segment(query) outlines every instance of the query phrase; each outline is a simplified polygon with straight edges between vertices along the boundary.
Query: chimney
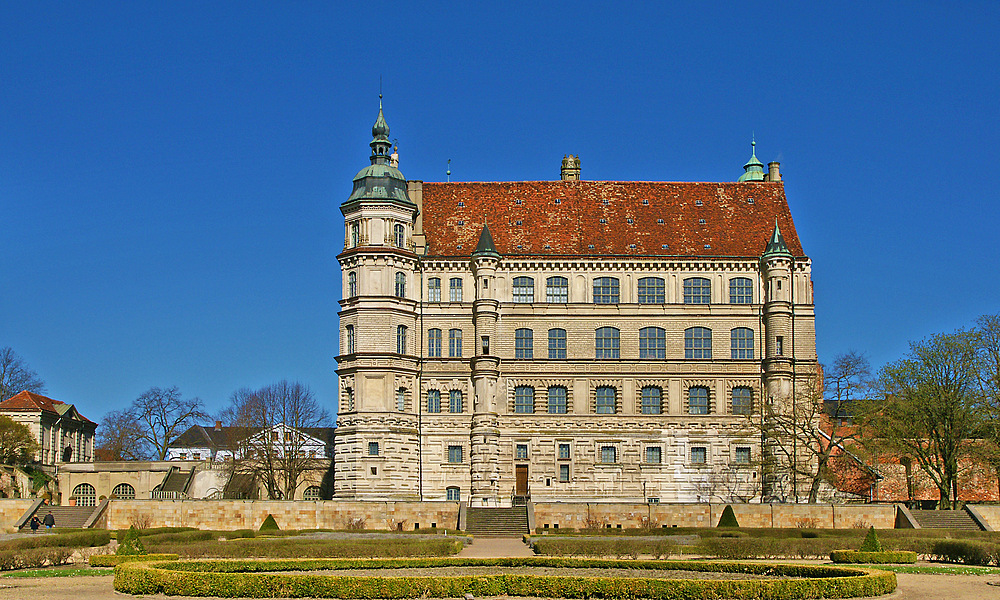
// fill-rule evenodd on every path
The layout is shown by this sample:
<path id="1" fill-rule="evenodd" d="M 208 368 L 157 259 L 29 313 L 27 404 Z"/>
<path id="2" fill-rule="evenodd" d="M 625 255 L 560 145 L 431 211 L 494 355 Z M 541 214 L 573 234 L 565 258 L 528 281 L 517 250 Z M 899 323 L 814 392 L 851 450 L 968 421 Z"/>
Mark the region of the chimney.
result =
<path id="1" fill-rule="evenodd" d="M 215 431 L 221 431 L 222 426 L 222 422 L 218 420 L 217 419 L 215 426 Z"/>
<path id="2" fill-rule="evenodd" d="M 776 161 L 768 162 L 768 171 L 767 180 L 772 182 L 781 181 L 781 178 L 779 170 L 780 163 Z"/>
<path id="3" fill-rule="evenodd" d="M 572 155 L 564 155 L 561 166 L 560 179 L 564 181 L 576 180 L 580 180 L 580 158 Z"/>

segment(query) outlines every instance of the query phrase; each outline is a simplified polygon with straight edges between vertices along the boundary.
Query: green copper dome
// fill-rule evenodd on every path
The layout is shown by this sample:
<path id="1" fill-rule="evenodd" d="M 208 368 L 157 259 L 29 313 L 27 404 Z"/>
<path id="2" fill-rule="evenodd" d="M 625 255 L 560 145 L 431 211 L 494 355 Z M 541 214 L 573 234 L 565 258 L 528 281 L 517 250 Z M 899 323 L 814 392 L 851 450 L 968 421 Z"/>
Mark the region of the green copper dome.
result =
<path id="1" fill-rule="evenodd" d="M 403 203 L 409 206 L 415 205 L 408 197 L 406 179 L 399 169 L 390 164 L 391 144 L 388 137 L 389 129 L 384 117 L 380 98 L 377 118 L 372 128 L 373 139 L 370 143 L 372 150 L 371 165 L 360 170 L 353 180 L 354 184 L 352 192 L 345 204 L 362 200 L 393 201 Z"/>
<path id="2" fill-rule="evenodd" d="M 764 165 L 759 161 L 755 155 L 755 139 L 752 143 L 752 155 L 749 161 L 744 166 L 745 173 L 740 176 L 737 181 L 739 182 L 756 181 L 764 181 Z"/>

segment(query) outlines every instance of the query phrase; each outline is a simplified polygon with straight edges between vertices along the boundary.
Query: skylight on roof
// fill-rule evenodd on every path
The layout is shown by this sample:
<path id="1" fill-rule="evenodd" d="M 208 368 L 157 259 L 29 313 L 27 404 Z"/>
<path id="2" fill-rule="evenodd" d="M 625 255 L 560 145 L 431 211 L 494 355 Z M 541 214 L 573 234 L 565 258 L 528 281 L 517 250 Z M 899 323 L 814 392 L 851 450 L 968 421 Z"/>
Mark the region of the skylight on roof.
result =
<path id="1" fill-rule="evenodd" d="M 699 219 L 699 224 L 703 225 L 706 224 L 706 220 L 704 219 Z"/>
<path id="2" fill-rule="evenodd" d="M 609 200 L 607 199 L 602 199 L 602 203 L 605 205 L 607 205 L 609 204 Z"/>
<path id="3" fill-rule="evenodd" d="M 459 220 L 458 223 L 459 226 L 461 226 L 465 224 L 465 221 L 463 220 Z"/>
<path id="4" fill-rule="evenodd" d="M 561 199 L 557 198 L 555 200 L 555 204 L 561 204 Z"/>
<path id="5" fill-rule="evenodd" d="M 697 205 L 695 206 L 703 206 L 703 201 L 701 200 L 696 200 L 695 204 Z"/>
<path id="6" fill-rule="evenodd" d="M 711 249 L 711 245 L 709 244 L 705 244 L 704 247 L 706 249 Z"/>
<path id="7" fill-rule="evenodd" d="M 457 247 L 457 249 L 462 249 L 462 244 L 459 244 L 455 247 Z"/>
<path id="8" fill-rule="evenodd" d="M 749 197 L 748 199 L 748 203 L 750 204 L 754 204 L 754 199 L 753 197 Z"/>
<path id="9" fill-rule="evenodd" d="M 587 248 L 592 250 L 596 247 L 592 244 L 589 244 Z"/>
<path id="10" fill-rule="evenodd" d="M 649 203 L 648 199 L 643 199 L 642 202 L 643 205 L 649 205 Z"/>
<path id="11" fill-rule="evenodd" d="M 515 200 L 517 205 L 521 205 L 522 203 L 522 199 L 519 198 Z"/>
<path id="12" fill-rule="evenodd" d="M 661 249 L 668 249 L 669 247 L 669 245 L 667 244 L 662 244 L 661 247 Z"/>
<path id="13" fill-rule="evenodd" d="M 520 220 L 516 220 L 515 223 L 516 226 L 520 226 L 524 223 Z"/>
<path id="14" fill-rule="evenodd" d="M 631 249 L 636 249 L 636 244 L 630 244 L 629 247 Z"/>
<path id="15" fill-rule="evenodd" d="M 464 201 L 459 201 L 458 204 L 459 207 L 464 207 L 465 205 Z"/>
<path id="16" fill-rule="evenodd" d="M 664 219 L 661 218 L 657 220 L 658 225 L 659 224 L 664 224 Z"/>
<path id="17" fill-rule="evenodd" d="M 606 224 L 607 222 L 606 218 L 601 218 L 599 223 Z"/>
<path id="18" fill-rule="evenodd" d="M 631 218 L 628 218 L 627 221 L 628 224 L 633 224 L 634 222 L 635 221 Z"/>

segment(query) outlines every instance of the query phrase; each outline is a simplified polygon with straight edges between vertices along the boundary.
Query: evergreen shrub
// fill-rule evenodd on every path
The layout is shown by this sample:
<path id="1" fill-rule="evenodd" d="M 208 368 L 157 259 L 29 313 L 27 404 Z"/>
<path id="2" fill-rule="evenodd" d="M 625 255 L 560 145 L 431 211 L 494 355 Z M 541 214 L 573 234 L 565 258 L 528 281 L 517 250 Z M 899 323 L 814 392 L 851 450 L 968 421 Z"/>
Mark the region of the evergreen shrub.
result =
<path id="1" fill-rule="evenodd" d="M 119 556 L 125 556 L 144 555 L 147 553 L 143 544 L 140 539 L 138 529 L 133 525 L 127 532 L 123 539 L 119 544 L 115 554 Z"/>
<path id="2" fill-rule="evenodd" d="M 739 524 L 731 505 L 726 505 L 718 523 L 717 527 L 724 528 L 738 528 Z"/>
<path id="3" fill-rule="evenodd" d="M 871 526 L 868 533 L 860 548 L 860 552 L 882 552 L 884 549 L 879 539 L 874 526 Z"/>
<path id="4" fill-rule="evenodd" d="M 280 529 L 273 516 L 269 513 L 258 530 L 261 532 L 280 531 Z"/>
<path id="5" fill-rule="evenodd" d="M 917 558 L 917 553 L 910 551 L 875 551 L 871 552 L 865 551 L 835 550 L 830 553 L 830 557 L 833 562 L 837 564 L 911 564 L 916 562 Z"/>

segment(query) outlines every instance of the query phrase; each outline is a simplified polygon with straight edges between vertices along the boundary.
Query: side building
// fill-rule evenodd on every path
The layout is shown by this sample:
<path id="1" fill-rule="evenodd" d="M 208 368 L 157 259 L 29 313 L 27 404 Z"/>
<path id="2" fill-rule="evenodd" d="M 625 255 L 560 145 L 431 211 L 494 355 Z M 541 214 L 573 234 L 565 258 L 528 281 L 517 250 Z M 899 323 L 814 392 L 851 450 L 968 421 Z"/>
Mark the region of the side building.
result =
<path id="1" fill-rule="evenodd" d="M 806 492 L 778 459 L 782 440 L 768 439 L 767 411 L 784 409 L 797 398 L 795 390 L 817 374 L 810 260 L 802 253 L 776 162 L 765 168 L 753 153 L 737 183 L 582 181 L 579 158 L 565 156 L 558 181 L 424 183 L 402 177 L 381 106 L 373 132 L 371 164 L 356 175 L 350 197 L 340 206 L 345 219 L 345 249 L 338 257 L 343 275 L 338 366 L 340 400 L 335 461 L 335 498 L 374 500 L 462 500 L 481 507 L 531 500 L 682 502 L 718 500 L 786 500 Z"/>

